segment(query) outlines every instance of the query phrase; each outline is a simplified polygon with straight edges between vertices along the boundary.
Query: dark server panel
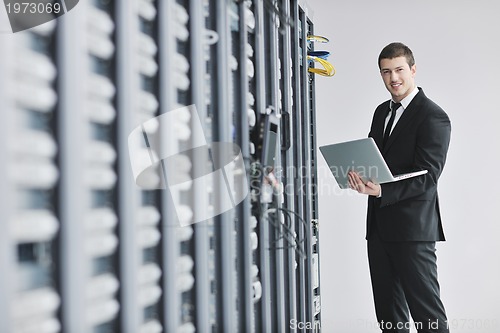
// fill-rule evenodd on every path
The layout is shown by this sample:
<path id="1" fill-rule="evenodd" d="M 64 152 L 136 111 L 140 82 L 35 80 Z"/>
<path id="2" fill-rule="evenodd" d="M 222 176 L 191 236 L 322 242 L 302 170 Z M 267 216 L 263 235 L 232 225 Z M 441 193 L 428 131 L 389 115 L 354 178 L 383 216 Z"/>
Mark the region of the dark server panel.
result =
<path id="1" fill-rule="evenodd" d="M 320 331 L 319 239 L 317 197 L 314 85 L 316 75 L 310 72 L 307 53 L 315 48 L 306 38 L 315 31 L 309 8 L 302 1 L 128 0 L 91 0 L 78 2 L 70 12 L 41 26 L 17 33 L 0 33 L 0 103 L 3 120 L 0 124 L 0 152 L 4 159 L 0 166 L 0 269 L 7 274 L 0 274 L 0 332 L 142 333 L 241 332 L 303 332 L 297 322 Z"/>
<path id="2" fill-rule="evenodd" d="M 59 71 L 56 64 L 56 22 L 14 35 L 2 33 L 1 78 L 2 149 L 2 168 L 0 197 L 2 204 L 0 212 L 1 244 L 1 306 L 0 331 L 11 332 L 40 332 L 40 326 L 46 332 L 60 331 L 61 323 L 58 313 L 61 305 L 58 274 L 58 239 L 61 223 L 58 211 L 58 189 L 60 177 L 60 164 L 58 160 L 58 147 L 60 139 L 54 125 L 58 100 L 57 83 Z"/>

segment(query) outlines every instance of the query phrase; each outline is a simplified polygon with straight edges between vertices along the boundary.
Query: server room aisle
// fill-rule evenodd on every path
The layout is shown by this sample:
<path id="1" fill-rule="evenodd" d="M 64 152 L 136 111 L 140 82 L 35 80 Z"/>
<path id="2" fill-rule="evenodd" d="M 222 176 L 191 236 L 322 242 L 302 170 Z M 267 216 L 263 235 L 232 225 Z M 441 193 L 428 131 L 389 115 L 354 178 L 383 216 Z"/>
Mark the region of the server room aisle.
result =
<path id="1" fill-rule="evenodd" d="M 124 0 L 48 1 L 34 9 L 43 12 L 46 23 L 38 24 L 11 0 L 0 15 L 0 158 L 0 333 L 65 333 L 321 332 L 321 321 L 315 125 L 315 76 L 335 74 L 323 55 L 314 52 L 315 43 L 326 41 L 314 35 L 311 11 L 303 1 L 160 0 Z"/>

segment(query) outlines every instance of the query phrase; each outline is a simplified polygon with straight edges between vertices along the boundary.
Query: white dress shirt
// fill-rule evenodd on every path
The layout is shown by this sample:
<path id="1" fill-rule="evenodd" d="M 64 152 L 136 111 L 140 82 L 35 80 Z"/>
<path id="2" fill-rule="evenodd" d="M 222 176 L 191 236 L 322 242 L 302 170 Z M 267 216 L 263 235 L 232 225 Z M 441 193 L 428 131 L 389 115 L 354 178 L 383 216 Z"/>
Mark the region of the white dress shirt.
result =
<path id="1" fill-rule="evenodd" d="M 392 133 L 392 131 L 405 110 L 413 99 L 417 94 L 419 91 L 418 87 L 414 87 L 416 88 L 406 97 L 402 100 L 401 101 L 401 106 L 396 110 L 396 114 L 393 125 L 391 129 L 390 133 Z M 384 131 L 389 121 L 391 114 L 391 112 L 389 112 L 386 118 L 384 127 Z M 391 105 L 396 103 L 395 102 L 391 100 Z"/>
<path id="2" fill-rule="evenodd" d="M 396 110 L 396 114 L 393 125 L 391 129 L 390 133 L 392 133 L 392 131 L 401 117 L 404 111 L 408 106 L 415 96 L 418 94 L 419 90 L 417 86 L 415 86 L 414 90 L 406 97 L 402 100 L 401 101 L 401 106 Z M 389 121 L 391 114 L 391 112 L 389 112 L 386 118 L 384 128 L 384 132 L 387 125 Z M 380 198 L 382 195 L 382 188 L 380 188 L 380 192 L 377 198 Z M 395 103 L 392 99 L 391 102 L 391 106 L 394 102 Z"/>

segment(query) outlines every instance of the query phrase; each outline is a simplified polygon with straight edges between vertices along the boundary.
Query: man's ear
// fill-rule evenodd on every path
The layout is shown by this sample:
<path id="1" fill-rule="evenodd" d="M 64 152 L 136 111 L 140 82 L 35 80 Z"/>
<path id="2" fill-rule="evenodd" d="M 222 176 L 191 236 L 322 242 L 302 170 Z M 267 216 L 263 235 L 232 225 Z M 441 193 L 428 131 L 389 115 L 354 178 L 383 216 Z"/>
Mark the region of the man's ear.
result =
<path id="1" fill-rule="evenodd" d="M 417 69 L 416 66 L 416 64 L 414 64 L 410 69 L 412 76 L 413 77 L 415 77 Z"/>

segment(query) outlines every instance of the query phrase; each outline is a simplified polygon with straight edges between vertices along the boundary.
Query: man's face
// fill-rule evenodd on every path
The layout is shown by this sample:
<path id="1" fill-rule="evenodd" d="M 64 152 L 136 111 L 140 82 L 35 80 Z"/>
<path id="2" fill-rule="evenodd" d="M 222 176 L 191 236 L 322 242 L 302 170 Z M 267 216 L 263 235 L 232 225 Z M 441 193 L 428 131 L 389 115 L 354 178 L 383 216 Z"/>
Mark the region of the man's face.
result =
<path id="1" fill-rule="evenodd" d="M 416 65 L 414 65 L 410 68 L 404 56 L 391 59 L 381 59 L 380 64 L 380 71 L 386 87 L 395 102 L 399 102 L 411 93 L 415 87 L 415 83 Z"/>

